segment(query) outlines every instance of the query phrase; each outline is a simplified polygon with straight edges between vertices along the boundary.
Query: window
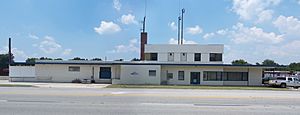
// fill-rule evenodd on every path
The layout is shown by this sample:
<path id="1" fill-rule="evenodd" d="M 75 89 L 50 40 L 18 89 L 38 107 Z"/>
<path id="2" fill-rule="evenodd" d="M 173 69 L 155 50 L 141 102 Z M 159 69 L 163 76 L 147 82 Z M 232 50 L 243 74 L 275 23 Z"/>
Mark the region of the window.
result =
<path id="1" fill-rule="evenodd" d="M 153 61 L 157 61 L 157 53 L 150 53 L 150 60 Z"/>
<path id="2" fill-rule="evenodd" d="M 156 70 L 149 70 L 149 76 L 156 76 Z"/>
<path id="3" fill-rule="evenodd" d="M 219 72 L 209 71 L 205 71 L 203 76 L 203 80 L 206 81 L 248 81 L 248 72 Z"/>
<path id="4" fill-rule="evenodd" d="M 201 61 L 201 53 L 195 53 L 194 56 L 194 61 Z"/>
<path id="5" fill-rule="evenodd" d="M 78 66 L 69 66 L 69 71 L 75 72 L 79 72 L 80 71 L 80 67 Z"/>
<path id="6" fill-rule="evenodd" d="M 210 53 L 210 61 L 222 61 L 222 53 Z"/>
<path id="7" fill-rule="evenodd" d="M 178 80 L 184 80 L 184 71 L 178 71 Z"/>
<path id="8" fill-rule="evenodd" d="M 181 53 L 180 57 L 180 61 L 187 61 L 187 53 Z"/>
<path id="9" fill-rule="evenodd" d="M 204 72 L 204 79 L 203 77 L 204 81 L 221 81 L 222 79 L 222 72 Z"/>
<path id="10" fill-rule="evenodd" d="M 246 72 L 227 72 L 227 79 L 224 80 L 226 81 L 248 81 L 248 73 Z"/>
<path id="11" fill-rule="evenodd" d="M 169 79 L 173 79 L 173 73 L 167 73 L 167 77 L 168 81 Z"/>
<path id="12" fill-rule="evenodd" d="M 174 61 L 174 53 L 168 53 L 168 61 Z"/>
<path id="13" fill-rule="evenodd" d="M 288 78 L 288 81 L 293 81 L 293 79 L 292 78 Z"/>

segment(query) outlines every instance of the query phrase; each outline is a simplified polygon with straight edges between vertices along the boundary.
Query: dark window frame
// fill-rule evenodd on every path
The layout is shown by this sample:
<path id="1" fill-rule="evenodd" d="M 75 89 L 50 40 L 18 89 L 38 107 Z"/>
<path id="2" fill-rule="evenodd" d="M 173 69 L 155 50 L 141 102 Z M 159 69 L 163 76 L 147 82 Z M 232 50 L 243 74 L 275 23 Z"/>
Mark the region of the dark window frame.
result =
<path id="1" fill-rule="evenodd" d="M 69 72 L 80 72 L 80 66 L 69 66 L 68 69 Z"/>
<path id="2" fill-rule="evenodd" d="M 149 70 L 148 73 L 149 76 L 152 77 L 156 77 L 156 72 L 157 74 L 156 70 Z M 153 75 L 153 73 L 154 73 L 154 74 Z"/>
<path id="3" fill-rule="evenodd" d="M 171 73 L 167 72 L 167 77 L 168 81 L 169 79 L 173 79 L 173 73 Z"/>
<path id="4" fill-rule="evenodd" d="M 150 53 L 150 60 L 153 61 L 157 61 L 158 59 L 158 53 Z"/>
<path id="5" fill-rule="evenodd" d="M 184 73 L 185 75 L 184 71 L 178 71 L 178 80 L 184 80 L 185 78 L 185 76 Z M 181 75 L 182 75 L 182 76 L 181 77 Z"/>
<path id="6" fill-rule="evenodd" d="M 222 53 L 210 53 L 209 57 L 210 55 L 210 61 L 222 61 L 223 59 Z"/>
<path id="7" fill-rule="evenodd" d="M 228 72 L 212 71 L 204 71 L 203 74 L 203 81 L 248 81 L 249 79 L 248 74 L 250 73 L 246 72 Z"/>
<path id="8" fill-rule="evenodd" d="M 201 61 L 201 53 L 194 53 L 194 61 Z"/>

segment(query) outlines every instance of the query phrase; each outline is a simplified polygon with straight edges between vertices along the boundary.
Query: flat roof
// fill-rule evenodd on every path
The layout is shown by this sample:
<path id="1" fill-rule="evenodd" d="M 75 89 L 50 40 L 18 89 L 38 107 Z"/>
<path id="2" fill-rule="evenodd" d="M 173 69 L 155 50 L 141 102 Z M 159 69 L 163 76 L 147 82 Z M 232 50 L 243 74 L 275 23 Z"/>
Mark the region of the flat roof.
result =
<path id="1" fill-rule="evenodd" d="M 223 64 L 205 64 L 201 63 L 185 62 L 166 62 L 148 61 L 96 61 L 78 60 L 72 60 L 68 61 L 58 60 L 38 60 L 34 63 L 37 64 L 61 64 L 78 65 L 152 65 L 175 66 L 214 66 L 231 67 L 246 67 L 263 68 L 275 68 L 275 66 L 255 65 L 241 65 Z"/>

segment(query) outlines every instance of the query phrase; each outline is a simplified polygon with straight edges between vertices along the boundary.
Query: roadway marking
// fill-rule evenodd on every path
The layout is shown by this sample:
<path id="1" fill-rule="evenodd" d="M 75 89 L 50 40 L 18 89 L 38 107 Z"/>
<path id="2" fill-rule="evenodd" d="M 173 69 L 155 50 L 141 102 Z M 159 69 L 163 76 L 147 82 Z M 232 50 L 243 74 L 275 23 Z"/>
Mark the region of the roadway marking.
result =
<path id="1" fill-rule="evenodd" d="M 142 103 L 140 104 L 145 105 L 158 106 L 194 106 L 194 104 L 190 104 L 178 103 Z"/>
<path id="2" fill-rule="evenodd" d="M 116 94 L 114 95 L 122 94 L 126 94 L 128 92 L 111 92 L 111 94 Z"/>

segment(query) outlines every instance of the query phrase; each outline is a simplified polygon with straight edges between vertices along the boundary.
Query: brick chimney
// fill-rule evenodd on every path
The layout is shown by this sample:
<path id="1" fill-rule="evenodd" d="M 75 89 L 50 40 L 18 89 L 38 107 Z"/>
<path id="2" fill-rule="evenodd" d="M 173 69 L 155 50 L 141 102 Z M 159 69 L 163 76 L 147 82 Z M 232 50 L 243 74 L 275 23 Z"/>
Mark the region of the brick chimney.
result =
<path id="1" fill-rule="evenodd" d="M 147 44 L 147 32 L 141 32 L 141 45 L 140 49 L 141 47 L 140 52 L 140 60 L 145 60 L 145 52 L 144 54 L 145 48 L 145 44 Z"/>

